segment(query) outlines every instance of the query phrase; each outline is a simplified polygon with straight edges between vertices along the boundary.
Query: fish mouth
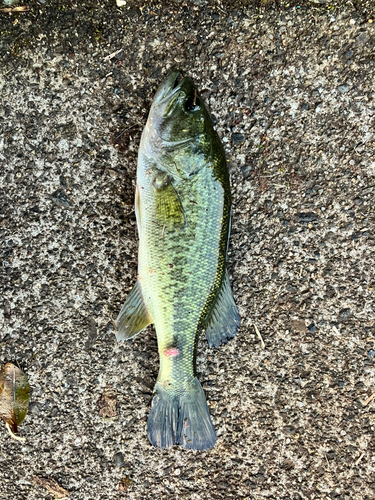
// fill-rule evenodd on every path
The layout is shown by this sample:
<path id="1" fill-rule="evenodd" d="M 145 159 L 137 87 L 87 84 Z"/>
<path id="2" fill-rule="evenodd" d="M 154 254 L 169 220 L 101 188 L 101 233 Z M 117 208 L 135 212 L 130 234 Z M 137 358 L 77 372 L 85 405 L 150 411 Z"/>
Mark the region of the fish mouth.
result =
<path id="1" fill-rule="evenodd" d="M 182 80 L 182 76 L 181 73 L 177 72 L 177 75 L 176 75 L 172 89 L 175 89 L 181 81 Z"/>
<path id="2" fill-rule="evenodd" d="M 173 70 L 169 75 L 165 81 L 161 84 L 156 93 L 154 99 L 154 104 L 159 105 L 168 101 L 181 90 L 184 86 L 189 80 L 187 77 L 183 77 L 179 71 Z"/>

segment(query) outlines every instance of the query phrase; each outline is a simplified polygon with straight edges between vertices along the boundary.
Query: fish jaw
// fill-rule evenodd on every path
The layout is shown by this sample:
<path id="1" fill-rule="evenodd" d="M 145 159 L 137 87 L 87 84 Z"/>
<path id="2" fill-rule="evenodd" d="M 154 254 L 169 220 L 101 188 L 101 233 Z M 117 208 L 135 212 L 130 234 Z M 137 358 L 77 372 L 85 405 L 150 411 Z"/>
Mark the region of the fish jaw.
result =
<path id="1" fill-rule="evenodd" d="M 158 88 L 153 100 L 152 107 L 151 109 L 157 105 L 160 101 L 164 99 L 170 94 L 173 89 L 177 87 L 178 80 L 180 76 L 180 72 L 174 68 L 164 81 Z"/>
<path id="2" fill-rule="evenodd" d="M 143 142 L 146 143 L 146 138 L 153 143 L 153 150 L 158 149 L 170 150 L 180 148 L 184 143 L 193 142 L 197 145 L 202 145 L 209 142 L 209 137 L 213 132 L 213 127 L 212 120 L 199 93 L 192 80 L 186 77 L 179 79 L 180 74 L 176 71 L 172 71 L 165 81 L 159 87 L 154 97 L 148 117 Z"/>

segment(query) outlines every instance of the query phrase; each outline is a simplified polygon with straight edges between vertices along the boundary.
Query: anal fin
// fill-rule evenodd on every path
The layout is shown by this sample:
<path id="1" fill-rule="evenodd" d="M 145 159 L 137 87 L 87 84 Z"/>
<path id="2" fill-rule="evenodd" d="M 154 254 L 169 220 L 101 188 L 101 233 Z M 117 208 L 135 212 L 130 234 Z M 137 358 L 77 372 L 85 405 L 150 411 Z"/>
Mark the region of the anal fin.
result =
<path id="1" fill-rule="evenodd" d="M 117 331 L 116 336 L 117 340 L 122 341 L 132 338 L 136 335 L 151 323 L 151 320 L 147 312 L 146 306 L 145 306 L 139 281 L 137 281 L 127 298 L 116 320 Z"/>
<path id="2" fill-rule="evenodd" d="M 214 303 L 203 324 L 206 331 L 207 340 L 210 347 L 218 347 L 222 344 L 228 343 L 226 342 L 235 336 L 238 330 L 240 324 L 240 320 L 237 308 L 234 301 L 227 272 L 225 270 L 225 275 L 220 289 Z"/>

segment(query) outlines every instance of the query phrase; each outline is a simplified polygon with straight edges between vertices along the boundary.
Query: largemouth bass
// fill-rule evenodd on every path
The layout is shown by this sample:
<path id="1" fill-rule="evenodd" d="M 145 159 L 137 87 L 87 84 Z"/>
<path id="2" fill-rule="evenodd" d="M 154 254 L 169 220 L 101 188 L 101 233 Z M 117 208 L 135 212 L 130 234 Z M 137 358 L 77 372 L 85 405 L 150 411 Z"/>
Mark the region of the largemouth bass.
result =
<path id="1" fill-rule="evenodd" d="M 236 334 L 239 326 L 239 315 L 233 299 L 225 264 L 230 227 L 231 205 L 229 180 L 224 151 L 204 103 L 192 81 L 182 77 L 174 70 L 156 92 L 139 147 L 135 209 L 139 236 L 138 277 L 136 284 L 128 296 L 116 322 L 118 340 L 130 339 L 151 323 L 155 324 L 160 360 L 160 368 L 154 391 L 154 396 L 147 426 L 148 437 L 152 445 L 165 448 L 177 443 L 187 448 L 204 450 L 214 446 L 216 438 L 203 390 L 196 376 L 196 354 L 198 335 L 205 329 L 209 346 L 218 347 Z"/>

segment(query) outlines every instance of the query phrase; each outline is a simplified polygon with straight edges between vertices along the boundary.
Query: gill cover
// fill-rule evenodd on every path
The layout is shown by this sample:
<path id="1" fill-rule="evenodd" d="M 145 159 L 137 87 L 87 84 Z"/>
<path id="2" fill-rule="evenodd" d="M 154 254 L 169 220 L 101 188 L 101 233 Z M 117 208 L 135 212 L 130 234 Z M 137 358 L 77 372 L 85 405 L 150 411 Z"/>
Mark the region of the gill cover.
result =
<path id="1" fill-rule="evenodd" d="M 192 81 L 188 78 L 180 78 L 178 71 L 173 71 L 160 87 L 155 95 L 142 141 L 146 154 L 150 160 L 157 159 L 158 167 L 163 169 L 171 175 L 175 180 L 188 178 L 207 164 L 207 158 L 211 152 L 211 138 L 213 131 L 212 121 L 201 97 Z"/>

